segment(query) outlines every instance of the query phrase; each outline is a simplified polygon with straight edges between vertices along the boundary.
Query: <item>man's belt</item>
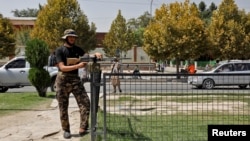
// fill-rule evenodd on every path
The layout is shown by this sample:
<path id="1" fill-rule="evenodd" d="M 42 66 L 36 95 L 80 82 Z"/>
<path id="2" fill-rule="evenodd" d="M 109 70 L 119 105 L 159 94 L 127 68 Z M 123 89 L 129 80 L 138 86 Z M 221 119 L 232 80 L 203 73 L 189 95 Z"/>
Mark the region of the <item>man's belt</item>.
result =
<path id="1" fill-rule="evenodd" d="M 59 75 L 69 76 L 78 77 L 78 74 L 76 74 L 64 72 L 59 71 L 59 73 L 58 71 Z"/>

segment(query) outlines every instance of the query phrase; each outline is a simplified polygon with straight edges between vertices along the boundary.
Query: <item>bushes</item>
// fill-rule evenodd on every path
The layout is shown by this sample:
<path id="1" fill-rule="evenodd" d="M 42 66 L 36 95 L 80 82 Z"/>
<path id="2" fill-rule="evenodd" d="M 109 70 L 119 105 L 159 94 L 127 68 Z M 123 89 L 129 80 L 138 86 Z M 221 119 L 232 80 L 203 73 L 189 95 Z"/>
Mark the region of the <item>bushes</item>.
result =
<path id="1" fill-rule="evenodd" d="M 50 86 L 50 77 L 49 73 L 43 68 L 47 65 L 48 61 L 49 51 L 48 45 L 43 41 L 38 39 L 34 39 L 27 42 L 26 47 L 25 53 L 26 59 L 30 64 L 31 68 L 29 71 L 29 75 L 28 77 L 31 83 L 36 89 L 40 97 L 46 97 L 46 94 L 48 86 Z"/>

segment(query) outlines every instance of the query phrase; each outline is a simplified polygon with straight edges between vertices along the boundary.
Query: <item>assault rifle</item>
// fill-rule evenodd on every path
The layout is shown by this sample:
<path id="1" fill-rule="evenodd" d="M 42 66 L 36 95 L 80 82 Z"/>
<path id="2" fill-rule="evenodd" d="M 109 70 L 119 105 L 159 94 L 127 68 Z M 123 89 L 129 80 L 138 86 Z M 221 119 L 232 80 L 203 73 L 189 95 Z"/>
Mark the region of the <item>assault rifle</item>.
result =
<path id="1" fill-rule="evenodd" d="M 101 59 L 100 59 L 95 56 L 94 57 L 87 55 L 85 55 L 79 58 L 67 58 L 67 66 L 74 65 L 80 62 L 92 62 L 97 63 L 95 62 L 103 60 Z"/>
<path id="2" fill-rule="evenodd" d="M 74 65 L 80 62 L 87 62 L 85 63 L 91 62 L 96 63 L 98 61 L 111 61 L 115 59 L 113 58 L 100 58 L 102 59 L 95 57 L 97 56 L 93 56 L 85 55 L 79 58 L 67 58 L 67 63 L 68 67 L 70 65 Z M 122 59 L 132 59 L 130 58 L 119 58 Z"/>

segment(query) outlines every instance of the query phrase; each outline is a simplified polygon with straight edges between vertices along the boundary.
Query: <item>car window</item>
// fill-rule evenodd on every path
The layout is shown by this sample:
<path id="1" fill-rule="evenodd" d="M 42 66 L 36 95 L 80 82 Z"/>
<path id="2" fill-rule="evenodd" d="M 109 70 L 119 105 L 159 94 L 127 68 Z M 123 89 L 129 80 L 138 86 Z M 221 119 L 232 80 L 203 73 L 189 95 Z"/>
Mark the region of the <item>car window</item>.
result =
<path id="1" fill-rule="evenodd" d="M 9 68 L 25 68 L 25 60 L 15 60 L 11 62 L 6 66 Z"/>
<path id="2" fill-rule="evenodd" d="M 247 70 L 250 70 L 250 63 L 248 63 L 246 64 Z"/>
<path id="3" fill-rule="evenodd" d="M 222 65 L 219 69 L 218 67 L 218 72 L 227 72 L 234 71 L 233 65 L 231 64 L 224 64 L 226 65 Z"/>
<path id="4" fill-rule="evenodd" d="M 249 64 L 247 63 L 239 63 L 235 65 L 236 69 L 236 71 L 245 71 L 249 70 Z"/>

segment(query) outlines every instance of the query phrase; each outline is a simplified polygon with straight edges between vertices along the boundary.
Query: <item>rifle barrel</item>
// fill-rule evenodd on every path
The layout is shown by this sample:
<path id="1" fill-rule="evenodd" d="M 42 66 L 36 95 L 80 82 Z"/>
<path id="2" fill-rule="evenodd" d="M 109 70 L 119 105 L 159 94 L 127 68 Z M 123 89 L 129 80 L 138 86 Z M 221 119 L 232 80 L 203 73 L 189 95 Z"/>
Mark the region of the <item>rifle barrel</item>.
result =
<path id="1" fill-rule="evenodd" d="M 84 57 L 80 57 L 80 62 L 91 62 L 104 61 L 111 61 L 115 59 L 113 58 L 107 58 L 97 59 L 97 57 L 83 56 Z M 122 58 L 125 59 L 132 59 L 130 58 Z"/>

